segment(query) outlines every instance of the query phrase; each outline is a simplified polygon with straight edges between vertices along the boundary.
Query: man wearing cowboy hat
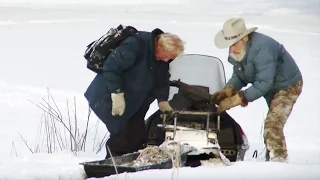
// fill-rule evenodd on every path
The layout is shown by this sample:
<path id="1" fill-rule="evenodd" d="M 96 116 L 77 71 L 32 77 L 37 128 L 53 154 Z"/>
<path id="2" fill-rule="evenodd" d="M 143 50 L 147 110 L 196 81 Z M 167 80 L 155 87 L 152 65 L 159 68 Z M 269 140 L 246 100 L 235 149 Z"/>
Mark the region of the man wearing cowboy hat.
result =
<path id="1" fill-rule="evenodd" d="M 267 103 L 269 110 L 264 126 L 264 140 L 267 150 L 266 159 L 271 161 L 286 162 L 288 157 L 285 138 L 283 131 L 284 126 L 288 118 L 297 99 L 301 93 L 303 85 L 302 76 L 300 71 L 291 55 L 287 52 L 283 45 L 279 43 L 270 37 L 255 31 L 258 27 L 247 29 L 243 18 L 231 18 L 224 23 L 223 28 L 215 37 L 215 45 L 219 48 L 229 48 L 229 53 L 228 62 L 233 65 L 233 74 L 223 89 L 213 94 L 210 102 L 218 105 L 218 112 L 222 112 L 239 105 L 245 107 L 251 102 L 263 96 Z M 242 88 L 247 86 L 250 82 L 251 86 L 244 90 Z"/>

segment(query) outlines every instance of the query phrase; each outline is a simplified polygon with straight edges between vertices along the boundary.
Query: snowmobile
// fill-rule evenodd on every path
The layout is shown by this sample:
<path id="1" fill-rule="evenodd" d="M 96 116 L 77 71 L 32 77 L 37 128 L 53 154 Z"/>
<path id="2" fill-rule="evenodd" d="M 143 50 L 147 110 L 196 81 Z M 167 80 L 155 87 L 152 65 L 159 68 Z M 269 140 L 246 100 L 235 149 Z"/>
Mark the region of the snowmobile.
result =
<path id="1" fill-rule="evenodd" d="M 169 119 L 163 119 L 159 110 L 150 115 L 146 120 L 148 136 L 148 145 L 158 146 L 167 140 L 175 140 L 196 148 L 188 154 L 187 161 L 185 166 L 197 166 L 201 165 L 201 161 L 213 158 L 220 158 L 226 164 L 230 164 L 230 162 L 241 161 L 243 160 L 246 152 L 249 148 L 249 144 L 246 136 L 241 127 L 227 112 L 219 113 L 216 112 L 216 105 L 210 104 L 210 96 L 215 92 L 222 89 L 226 82 L 224 67 L 220 59 L 211 56 L 195 54 L 188 54 L 175 59 L 170 64 L 170 90 L 169 103 L 176 112 L 176 116 Z"/>
<path id="2" fill-rule="evenodd" d="M 226 112 L 220 113 L 216 113 L 216 105 L 210 103 L 210 96 L 215 92 L 222 89 L 226 82 L 224 68 L 221 60 L 215 57 L 211 56 L 195 54 L 187 54 L 177 58 L 170 63 L 170 89 L 169 102 L 174 110 L 174 113 L 167 114 L 157 110 L 145 119 L 148 137 L 146 144 L 146 148 L 140 151 L 99 161 L 87 162 L 81 163 L 84 167 L 87 177 L 102 177 L 118 173 L 127 172 L 133 172 L 151 169 L 167 169 L 175 167 L 191 166 L 193 167 L 200 166 L 205 160 L 218 159 L 227 166 L 234 162 L 243 160 L 246 152 L 249 148 L 248 140 L 240 125 Z M 178 161 L 180 163 L 174 164 Z"/>

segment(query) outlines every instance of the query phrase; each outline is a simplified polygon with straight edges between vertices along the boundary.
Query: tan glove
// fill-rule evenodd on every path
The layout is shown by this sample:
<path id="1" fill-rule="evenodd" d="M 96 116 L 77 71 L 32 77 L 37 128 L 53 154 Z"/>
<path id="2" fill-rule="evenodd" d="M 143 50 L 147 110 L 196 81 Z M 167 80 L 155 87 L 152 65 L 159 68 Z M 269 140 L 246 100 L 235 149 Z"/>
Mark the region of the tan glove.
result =
<path id="1" fill-rule="evenodd" d="M 217 105 L 226 98 L 230 97 L 236 94 L 237 92 L 237 90 L 236 90 L 234 85 L 227 85 L 221 90 L 216 92 L 211 96 L 210 103 L 213 104 L 217 104 Z"/>
<path id="2" fill-rule="evenodd" d="M 122 116 L 125 110 L 125 106 L 124 93 L 111 93 L 112 103 L 112 114 L 113 116 L 117 115 Z"/>
<path id="3" fill-rule="evenodd" d="M 221 113 L 222 112 L 234 107 L 240 105 L 243 107 L 247 106 L 248 104 L 248 102 L 244 95 L 243 91 L 241 91 L 235 95 L 231 97 L 229 97 L 223 100 L 219 105 L 217 109 L 217 112 Z"/>
<path id="4" fill-rule="evenodd" d="M 173 111 L 173 110 L 168 101 L 161 101 L 163 102 L 159 102 L 158 105 L 161 112 L 162 110 L 163 114 L 165 112 L 169 112 Z"/>
<path id="5" fill-rule="evenodd" d="M 162 115 L 166 114 L 166 120 L 173 118 L 176 114 L 176 111 L 173 110 L 168 101 L 161 101 L 163 102 L 159 102 L 158 104 L 160 111 L 162 111 L 163 114 L 160 114 L 161 119 L 162 119 L 165 117 Z"/>

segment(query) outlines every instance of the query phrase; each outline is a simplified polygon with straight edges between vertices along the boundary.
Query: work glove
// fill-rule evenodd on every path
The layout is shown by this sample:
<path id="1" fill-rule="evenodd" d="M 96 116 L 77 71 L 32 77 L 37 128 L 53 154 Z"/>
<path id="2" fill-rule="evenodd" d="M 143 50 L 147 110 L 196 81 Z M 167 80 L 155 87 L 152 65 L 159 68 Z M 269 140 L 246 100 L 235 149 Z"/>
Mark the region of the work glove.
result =
<path id="1" fill-rule="evenodd" d="M 236 106 L 241 105 L 243 107 L 247 106 L 248 104 L 248 102 L 244 95 L 243 91 L 240 91 L 233 96 L 226 98 L 220 102 L 220 103 L 217 109 L 217 112 L 220 113 Z"/>
<path id="2" fill-rule="evenodd" d="M 158 104 L 160 111 L 162 111 L 164 113 L 173 111 L 173 110 L 168 101 L 162 101 L 158 103 Z"/>
<path id="3" fill-rule="evenodd" d="M 221 90 L 216 92 L 211 96 L 210 101 L 211 104 L 217 104 L 217 105 L 226 98 L 233 96 L 237 93 L 237 90 L 236 90 L 234 85 L 227 85 Z"/>
<path id="4" fill-rule="evenodd" d="M 112 105 L 112 115 L 115 116 L 117 115 L 122 116 L 125 110 L 125 106 L 124 93 L 111 93 Z"/>
<path id="5" fill-rule="evenodd" d="M 172 118 L 176 115 L 176 111 L 173 110 L 168 101 L 161 101 L 163 102 L 159 102 L 158 105 L 161 112 L 162 110 L 162 113 L 164 113 L 160 115 L 161 118 L 163 118 L 163 115 L 164 114 L 166 115 L 167 119 L 171 119 Z"/>

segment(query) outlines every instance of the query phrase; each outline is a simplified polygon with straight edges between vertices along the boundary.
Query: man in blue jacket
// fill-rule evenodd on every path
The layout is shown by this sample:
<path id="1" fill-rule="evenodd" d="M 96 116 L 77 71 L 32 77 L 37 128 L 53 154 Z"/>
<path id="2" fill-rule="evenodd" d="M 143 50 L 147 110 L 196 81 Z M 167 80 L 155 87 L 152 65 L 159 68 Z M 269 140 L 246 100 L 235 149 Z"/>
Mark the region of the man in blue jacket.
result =
<path id="1" fill-rule="evenodd" d="M 266 159 L 271 161 L 286 162 L 288 157 L 286 143 L 283 129 L 295 103 L 302 91 L 303 81 L 301 73 L 297 65 L 292 57 L 286 50 L 283 45 L 279 43 L 270 37 L 254 31 L 258 28 L 254 27 L 247 30 L 244 20 L 241 18 L 231 18 L 224 23 L 223 28 L 215 37 L 215 45 L 219 48 L 229 48 L 229 55 L 228 60 L 233 66 L 233 73 L 226 85 L 221 91 L 214 93 L 211 100 L 213 104 L 218 104 L 218 112 L 222 112 L 238 105 L 245 107 L 251 102 L 263 96 L 267 103 L 269 110 L 264 126 L 264 140 L 267 150 Z M 247 86 L 250 82 L 251 86 L 244 90 L 241 89 Z"/>
<path id="2" fill-rule="evenodd" d="M 137 151 L 143 148 L 147 139 L 146 129 L 144 119 L 151 103 L 157 98 L 159 109 L 163 112 L 172 112 L 172 109 L 168 102 L 169 90 L 169 80 L 170 76 L 169 69 L 169 62 L 184 52 L 184 48 L 183 41 L 176 35 L 169 33 L 165 33 L 159 29 L 155 29 L 151 32 L 139 31 L 138 33 L 125 39 L 107 58 L 103 66 L 103 72 L 97 74 L 84 94 L 91 108 L 100 120 L 107 126 L 110 136 L 106 144 L 107 155 L 106 158 L 110 157 L 110 151 L 112 156 L 117 156 Z"/>

